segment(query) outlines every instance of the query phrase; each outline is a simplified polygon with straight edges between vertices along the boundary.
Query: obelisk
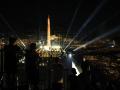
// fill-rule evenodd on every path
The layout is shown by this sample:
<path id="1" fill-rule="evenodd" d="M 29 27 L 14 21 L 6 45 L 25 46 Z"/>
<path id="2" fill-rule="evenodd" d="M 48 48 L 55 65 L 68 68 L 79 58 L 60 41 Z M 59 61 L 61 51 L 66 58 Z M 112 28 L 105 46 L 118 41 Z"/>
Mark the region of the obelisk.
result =
<path id="1" fill-rule="evenodd" d="M 47 30 L 47 45 L 50 49 L 51 46 L 51 42 L 50 31 L 50 16 L 48 14 L 48 18 L 47 23 L 48 23 Z"/>

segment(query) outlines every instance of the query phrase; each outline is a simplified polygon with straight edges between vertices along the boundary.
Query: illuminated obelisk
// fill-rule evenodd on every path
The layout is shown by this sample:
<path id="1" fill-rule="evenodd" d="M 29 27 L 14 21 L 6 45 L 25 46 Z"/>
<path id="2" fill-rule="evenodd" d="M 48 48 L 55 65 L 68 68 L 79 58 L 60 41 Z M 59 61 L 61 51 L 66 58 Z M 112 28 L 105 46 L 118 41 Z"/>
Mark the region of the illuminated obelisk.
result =
<path id="1" fill-rule="evenodd" d="M 50 16 L 48 14 L 48 18 L 47 23 L 48 23 L 47 30 L 47 45 L 50 49 L 51 47 L 51 43 L 50 30 Z"/>

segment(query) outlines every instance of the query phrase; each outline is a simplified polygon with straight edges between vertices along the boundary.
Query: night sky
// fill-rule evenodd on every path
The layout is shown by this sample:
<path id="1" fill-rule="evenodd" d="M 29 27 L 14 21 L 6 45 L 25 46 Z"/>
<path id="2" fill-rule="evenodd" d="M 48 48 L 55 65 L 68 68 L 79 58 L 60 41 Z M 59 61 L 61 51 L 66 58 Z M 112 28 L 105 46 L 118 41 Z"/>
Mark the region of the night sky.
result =
<path id="1" fill-rule="evenodd" d="M 42 33 L 46 32 L 47 22 L 47 16 L 50 15 L 51 19 L 51 26 L 52 34 L 61 33 L 65 35 L 68 29 L 77 8 L 78 8 L 78 10 L 70 30 L 68 35 L 72 34 L 75 35 L 82 26 L 100 4 L 103 0 L 60 0 L 50 1 L 52 0 L 47 1 L 43 0 L 39 0 L 39 2 L 31 1 L 26 2 L 18 1 L 14 2 L 8 1 L 10 2 L 4 2 L 0 9 L 0 16 L 1 14 L 0 21 L 0 33 L 3 34 L 12 34 L 7 24 L 5 24 L 4 20 L 16 31 L 13 31 L 17 33 L 20 35 L 24 35 L 31 34 L 35 35 L 39 33 L 38 32 Z M 119 0 L 105 0 L 106 1 L 101 8 L 96 14 L 93 18 L 86 26 L 83 30 L 83 31 L 77 36 L 82 38 L 82 37 L 86 36 L 89 38 L 93 38 L 102 34 L 120 25 L 120 10 Z M 116 33 L 111 36 L 113 37 L 119 37 L 120 35 L 117 33 Z"/>

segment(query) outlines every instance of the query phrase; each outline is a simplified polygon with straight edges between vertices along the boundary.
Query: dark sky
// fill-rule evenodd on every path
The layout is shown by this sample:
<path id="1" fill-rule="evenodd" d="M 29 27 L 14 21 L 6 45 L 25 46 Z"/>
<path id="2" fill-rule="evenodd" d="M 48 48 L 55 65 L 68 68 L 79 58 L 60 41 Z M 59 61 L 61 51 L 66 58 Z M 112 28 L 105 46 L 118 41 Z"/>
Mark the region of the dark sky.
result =
<path id="1" fill-rule="evenodd" d="M 4 2 L 0 9 L 0 13 L 2 16 L 0 19 L 0 33 L 10 33 L 11 31 L 8 26 L 4 23 L 3 19 L 5 19 L 18 34 L 37 34 L 39 29 L 42 34 L 45 30 L 46 31 L 47 22 L 47 18 L 48 14 L 50 15 L 51 19 L 51 26 L 52 32 L 53 34 L 57 32 L 58 34 L 58 32 L 66 34 L 68 28 L 71 22 L 76 9 L 79 8 L 74 21 L 71 28 L 70 33 L 76 34 L 80 28 L 90 16 L 94 11 L 99 6 L 102 1 L 102 0 L 58 0 L 53 1 L 49 0 L 50 1 L 42 0 L 36 1 L 30 1 L 30 0 L 26 2 L 19 1 L 15 2 L 8 1 L 10 2 Z M 86 35 L 91 35 L 91 37 L 94 37 L 96 34 L 96 36 L 102 33 L 108 32 L 109 30 L 114 28 L 119 25 L 120 25 L 120 10 L 119 0 L 106 0 L 106 3 L 104 3 L 101 9 L 96 14 L 92 20 L 86 26 L 80 34 L 81 38 L 82 37 Z M 89 34 L 92 30 L 93 34 Z M 118 33 L 117 36 L 119 36 Z"/>

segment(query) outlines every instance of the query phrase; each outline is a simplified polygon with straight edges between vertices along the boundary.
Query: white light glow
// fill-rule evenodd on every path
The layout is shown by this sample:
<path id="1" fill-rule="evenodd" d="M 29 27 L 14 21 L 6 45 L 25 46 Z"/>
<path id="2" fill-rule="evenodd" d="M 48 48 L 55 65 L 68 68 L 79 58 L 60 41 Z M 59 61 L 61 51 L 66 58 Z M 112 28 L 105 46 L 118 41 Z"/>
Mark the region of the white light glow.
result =
<path id="1" fill-rule="evenodd" d="M 43 48 L 43 46 L 38 47 L 41 48 Z"/>
<path id="2" fill-rule="evenodd" d="M 70 52 L 68 55 L 69 58 L 72 58 L 72 54 Z"/>
<path id="3" fill-rule="evenodd" d="M 53 45 L 55 46 L 51 46 L 51 48 L 56 50 L 59 51 L 60 51 L 61 47 L 58 45 Z"/>
<path id="4" fill-rule="evenodd" d="M 49 51 L 50 50 L 49 46 L 44 46 L 44 50 Z"/>
<path id="5" fill-rule="evenodd" d="M 57 51 L 60 51 L 61 47 L 59 45 L 55 45 L 50 47 L 48 46 L 44 46 L 44 50 L 45 50 L 49 51 L 53 49 Z"/>
<path id="6" fill-rule="evenodd" d="M 75 68 L 77 73 L 76 76 L 77 76 L 81 73 L 77 70 L 79 69 L 76 67 L 74 62 L 72 62 L 72 68 Z"/>
<path id="7" fill-rule="evenodd" d="M 80 46 L 73 50 L 74 51 L 76 51 L 82 48 L 85 48 L 87 46 L 84 44 Z"/>
<path id="8" fill-rule="evenodd" d="M 52 48 L 55 48 L 60 49 L 62 47 L 58 46 L 52 46 Z"/>

